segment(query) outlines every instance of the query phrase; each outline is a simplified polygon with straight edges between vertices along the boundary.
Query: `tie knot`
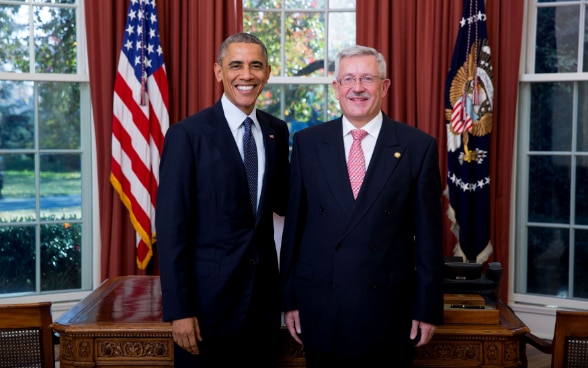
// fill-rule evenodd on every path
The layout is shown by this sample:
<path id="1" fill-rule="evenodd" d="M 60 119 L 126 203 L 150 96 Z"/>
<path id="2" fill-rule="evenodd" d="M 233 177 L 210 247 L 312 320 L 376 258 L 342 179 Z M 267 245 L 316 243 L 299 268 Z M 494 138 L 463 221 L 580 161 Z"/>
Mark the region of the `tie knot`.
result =
<path id="1" fill-rule="evenodd" d="M 247 117 L 243 122 L 242 124 L 245 130 L 247 130 L 251 129 L 251 125 L 253 125 L 253 120 L 249 117 Z"/>
<path id="2" fill-rule="evenodd" d="M 365 130 L 361 129 L 353 129 L 352 131 L 351 129 L 351 134 L 354 140 L 362 140 L 367 134 L 367 132 Z"/>

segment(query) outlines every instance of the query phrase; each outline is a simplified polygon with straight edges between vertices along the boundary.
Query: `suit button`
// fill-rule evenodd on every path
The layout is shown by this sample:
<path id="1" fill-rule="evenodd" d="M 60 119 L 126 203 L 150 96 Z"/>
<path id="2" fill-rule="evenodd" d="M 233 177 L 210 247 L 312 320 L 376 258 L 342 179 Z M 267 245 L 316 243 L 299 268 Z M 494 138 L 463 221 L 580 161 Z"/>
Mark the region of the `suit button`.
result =
<path id="1" fill-rule="evenodd" d="M 335 283 L 333 282 L 332 281 L 330 286 L 333 288 L 335 287 Z"/>
<path id="2" fill-rule="evenodd" d="M 378 286 L 374 283 L 370 283 L 370 288 L 372 289 L 376 289 L 377 287 Z"/>
<path id="3" fill-rule="evenodd" d="M 323 206 L 319 206 L 319 212 L 322 212 L 320 213 L 324 212 L 324 207 Z"/>
<path id="4" fill-rule="evenodd" d="M 342 245 L 341 244 L 337 244 L 334 249 L 337 251 L 340 251 L 342 249 Z"/>
<path id="5" fill-rule="evenodd" d="M 385 215 L 387 216 L 391 215 L 391 210 L 387 209 L 385 209 L 384 212 Z"/>
<path id="6" fill-rule="evenodd" d="M 373 245 L 372 246 L 371 244 L 370 249 L 372 252 L 376 252 L 377 250 L 377 246 Z"/>

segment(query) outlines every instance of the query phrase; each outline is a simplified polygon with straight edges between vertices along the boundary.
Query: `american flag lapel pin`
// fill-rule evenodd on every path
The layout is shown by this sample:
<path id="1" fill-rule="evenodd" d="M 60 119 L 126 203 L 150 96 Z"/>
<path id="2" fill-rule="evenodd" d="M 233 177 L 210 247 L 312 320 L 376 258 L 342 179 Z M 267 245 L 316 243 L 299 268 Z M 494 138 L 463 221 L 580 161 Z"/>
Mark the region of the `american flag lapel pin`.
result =
<path id="1" fill-rule="evenodd" d="M 270 139 L 274 139 L 275 138 L 273 134 L 270 134 L 269 137 Z"/>

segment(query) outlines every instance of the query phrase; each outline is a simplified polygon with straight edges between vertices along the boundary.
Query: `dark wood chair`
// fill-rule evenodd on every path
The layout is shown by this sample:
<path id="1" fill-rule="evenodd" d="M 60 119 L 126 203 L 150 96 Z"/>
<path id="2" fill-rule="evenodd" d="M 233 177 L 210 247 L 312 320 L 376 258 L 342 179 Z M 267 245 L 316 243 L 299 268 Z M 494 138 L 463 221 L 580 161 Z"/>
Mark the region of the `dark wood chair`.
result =
<path id="1" fill-rule="evenodd" d="M 522 349 L 526 349 L 526 344 L 529 344 L 544 353 L 552 355 L 551 364 L 551 368 L 561 368 L 588 367 L 588 312 L 580 311 L 568 311 L 558 310 L 556 313 L 556 319 L 553 339 L 550 341 L 542 339 L 531 333 L 525 334 L 521 341 L 521 345 Z M 523 367 L 527 367 L 526 354 L 522 353 L 521 356 L 524 358 Z"/>
<path id="2" fill-rule="evenodd" d="M 40 302 L 38 303 L 11 304 L 0 305 L 0 367 L 28 367 L 55 368 L 55 356 L 52 326 L 51 302 Z"/>

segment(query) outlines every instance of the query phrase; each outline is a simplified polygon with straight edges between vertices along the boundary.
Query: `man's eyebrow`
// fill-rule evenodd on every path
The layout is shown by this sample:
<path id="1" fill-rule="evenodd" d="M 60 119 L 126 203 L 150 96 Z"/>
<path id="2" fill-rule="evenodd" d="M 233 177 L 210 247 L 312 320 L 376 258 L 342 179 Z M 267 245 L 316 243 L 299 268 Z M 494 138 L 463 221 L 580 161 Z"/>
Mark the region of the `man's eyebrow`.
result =
<path id="1" fill-rule="evenodd" d="M 227 64 L 232 66 L 235 65 L 241 65 L 244 63 L 241 61 L 232 61 Z"/>

